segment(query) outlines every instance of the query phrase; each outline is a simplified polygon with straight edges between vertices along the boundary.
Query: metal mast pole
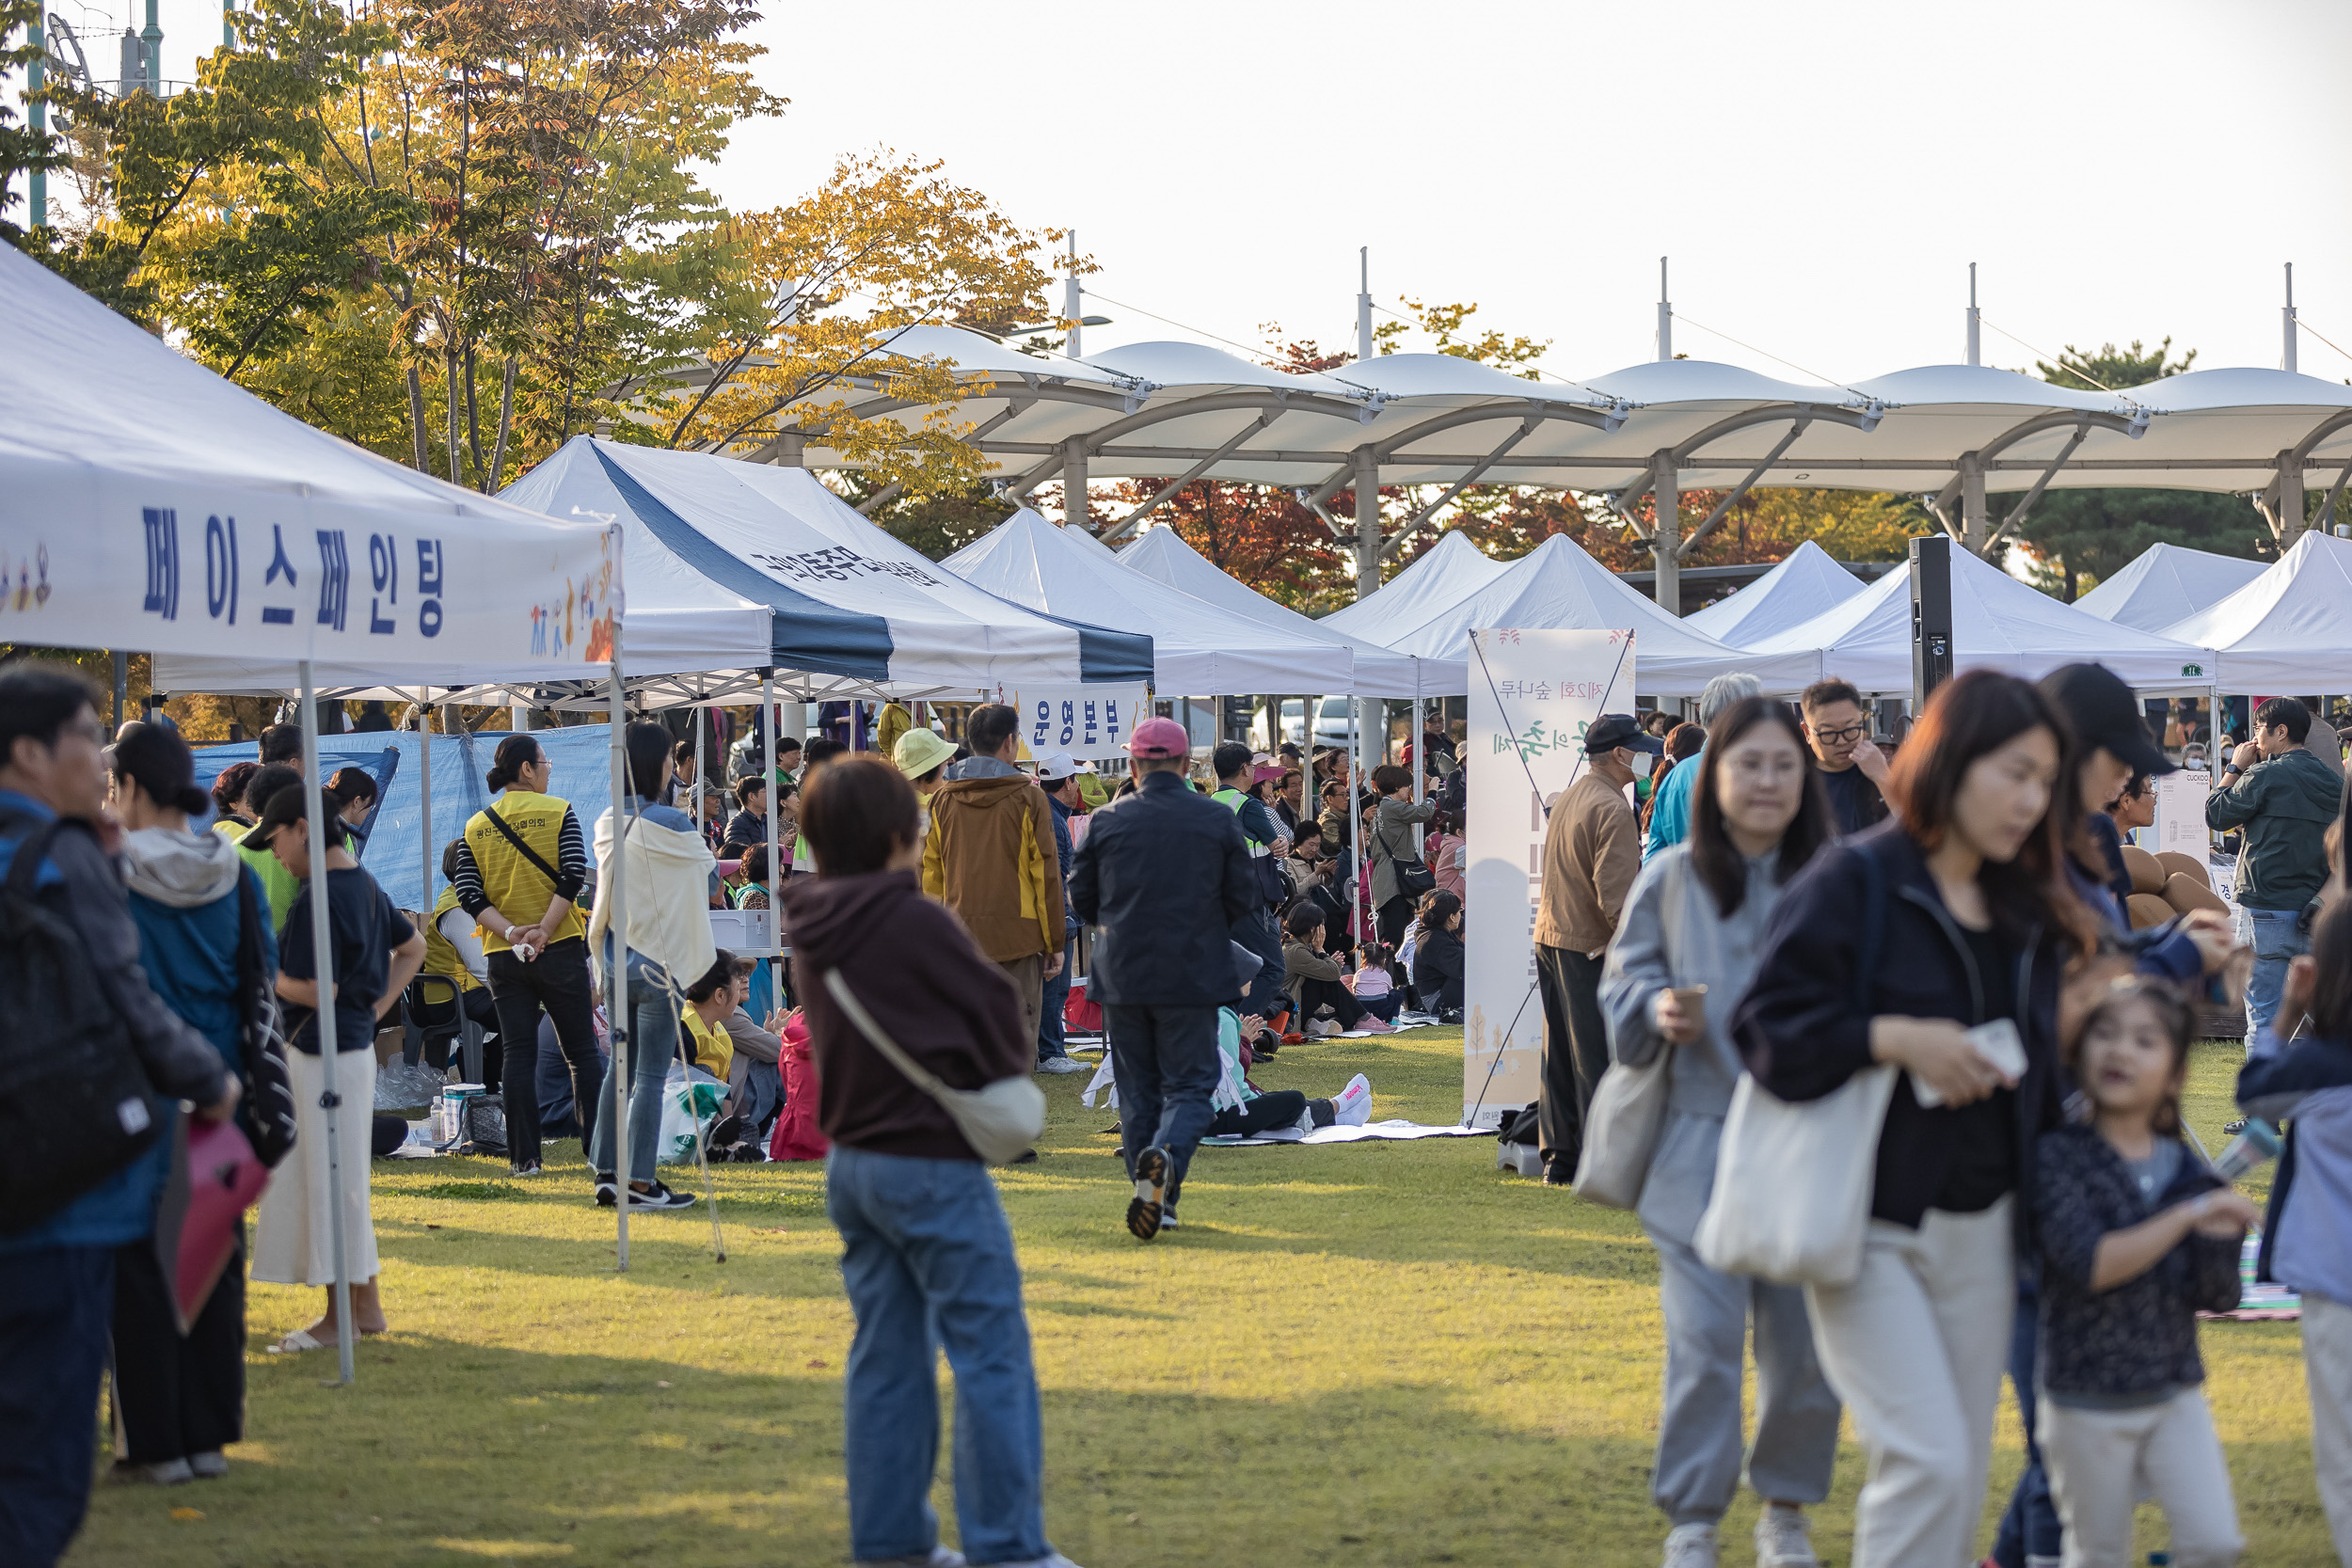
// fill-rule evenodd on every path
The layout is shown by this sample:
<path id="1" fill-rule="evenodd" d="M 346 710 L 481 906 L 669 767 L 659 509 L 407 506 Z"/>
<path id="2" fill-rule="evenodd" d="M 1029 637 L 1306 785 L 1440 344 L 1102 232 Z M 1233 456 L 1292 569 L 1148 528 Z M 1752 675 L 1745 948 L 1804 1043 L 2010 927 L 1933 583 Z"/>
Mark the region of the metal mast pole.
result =
<path id="1" fill-rule="evenodd" d="M 2306 530 L 2304 477 L 2302 464 L 2289 449 L 2281 451 L 2278 477 L 2278 516 L 2280 547 L 2281 552 L 2293 546 Z M 2285 263 L 2285 301 L 2282 312 L 2282 368 L 2290 373 L 2297 373 L 2297 326 L 2293 296 L 2292 262 Z"/>
<path id="2" fill-rule="evenodd" d="M 435 893 L 433 884 L 435 862 L 430 776 L 430 730 L 432 715 L 428 702 L 429 689 L 421 686 L 418 689 L 418 714 L 420 743 L 421 830 L 421 904 L 430 924 Z"/>
<path id="3" fill-rule="evenodd" d="M 1969 266 L 1969 300 L 1966 315 L 1966 364 L 1972 367 L 1980 367 L 1980 313 L 1978 303 L 1977 285 L 1977 263 L 1971 262 Z"/>
<path id="4" fill-rule="evenodd" d="M 1361 601 L 1379 587 L 1380 529 L 1377 462 L 1371 446 L 1359 447 L 1354 452 L 1357 534 L 1356 541 L 1356 598 Z M 1369 291 L 1368 248 L 1359 247 L 1359 293 L 1358 298 L 1358 358 L 1360 363 L 1374 356 L 1372 300 Z"/>
<path id="5" fill-rule="evenodd" d="M 1074 229 L 1068 232 L 1066 256 L 1068 264 L 1065 286 L 1064 315 L 1068 324 L 1065 341 L 1065 354 L 1075 359 L 1082 355 L 1082 340 L 1083 293 L 1076 267 Z"/>
<path id="6" fill-rule="evenodd" d="M 1678 474 L 1671 452 L 1661 450 L 1652 457 L 1654 595 L 1657 603 L 1677 616 L 1681 613 L 1678 574 L 1680 546 Z M 1672 311 L 1668 283 L 1668 257 L 1660 257 L 1661 283 L 1657 323 L 1657 351 L 1660 363 L 1672 361 Z"/>
<path id="7" fill-rule="evenodd" d="M 164 35 L 160 26 L 158 13 L 159 0 L 146 0 L 146 24 L 139 35 L 142 46 L 142 66 L 147 89 L 151 96 L 161 98 L 160 52 Z"/>
<path id="8" fill-rule="evenodd" d="M 44 83 L 46 54 L 45 35 L 41 11 L 37 9 L 28 29 L 28 42 L 34 53 L 27 71 L 27 95 L 29 99 L 29 126 L 38 143 L 46 131 L 46 105 L 38 96 Z M 29 172 L 28 229 L 45 226 L 47 218 L 46 171 L 38 166 Z"/>

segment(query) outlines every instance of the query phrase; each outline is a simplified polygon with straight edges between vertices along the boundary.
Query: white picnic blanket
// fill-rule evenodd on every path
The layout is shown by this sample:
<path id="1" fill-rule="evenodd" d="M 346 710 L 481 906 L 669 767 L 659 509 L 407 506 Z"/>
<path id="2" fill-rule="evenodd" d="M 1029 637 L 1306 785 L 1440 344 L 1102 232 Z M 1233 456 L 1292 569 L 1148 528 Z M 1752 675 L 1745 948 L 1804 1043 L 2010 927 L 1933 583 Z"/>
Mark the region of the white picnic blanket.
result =
<path id="1" fill-rule="evenodd" d="M 1467 1128 L 1453 1124 L 1427 1125 L 1402 1120 L 1391 1120 L 1356 1126 L 1336 1125 L 1304 1132 L 1294 1127 L 1274 1130 L 1246 1138 L 1204 1137 L 1200 1147 L 1251 1147 L 1280 1144 L 1327 1145 L 1370 1141 L 1403 1141 L 1428 1138 L 1465 1137 L 1494 1138 L 1493 1131 Z"/>

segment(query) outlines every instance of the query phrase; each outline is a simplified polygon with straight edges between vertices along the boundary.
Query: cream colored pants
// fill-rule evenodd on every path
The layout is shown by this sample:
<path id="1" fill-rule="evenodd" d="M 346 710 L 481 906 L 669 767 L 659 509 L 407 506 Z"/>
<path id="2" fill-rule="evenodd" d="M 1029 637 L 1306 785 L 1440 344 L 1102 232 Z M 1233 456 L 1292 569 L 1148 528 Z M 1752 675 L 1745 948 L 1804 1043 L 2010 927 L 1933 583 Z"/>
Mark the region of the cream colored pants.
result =
<path id="1" fill-rule="evenodd" d="M 2339 1560 L 2352 1568 L 2352 1307 L 2307 1292 L 2301 1296 L 2301 1323 L 2312 1419 L 2315 1479 Z"/>
<path id="2" fill-rule="evenodd" d="M 2133 1562 L 2133 1519 L 2137 1498 L 2150 1495 L 2162 1506 L 2170 1528 L 2169 1561 L 2177 1568 L 2231 1568 L 2243 1550 L 2226 1460 L 2201 1390 L 2191 1386 L 2160 1404 L 2126 1409 L 2067 1407 L 2042 1393 L 2038 1402 L 2037 1436 L 2055 1504 L 2064 1529 L 2064 1568 L 2128 1568 Z"/>
<path id="3" fill-rule="evenodd" d="M 2010 1197 L 1977 1214 L 1928 1212 L 1918 1230 L 1870 1221 L 1861 1272 L 1849 1287 L 1806 1287 L 1819 1357 L 1829 1383 L 1850 1408 L 1867 1457 L 1867 1475 L 1856 1504 L 1852 1568 L 1955 1568 L 1976 1560 L 1975 1543 L 1985 1495 L 1994 1412 L 2014 1315 L 2016 1279 Z"/>

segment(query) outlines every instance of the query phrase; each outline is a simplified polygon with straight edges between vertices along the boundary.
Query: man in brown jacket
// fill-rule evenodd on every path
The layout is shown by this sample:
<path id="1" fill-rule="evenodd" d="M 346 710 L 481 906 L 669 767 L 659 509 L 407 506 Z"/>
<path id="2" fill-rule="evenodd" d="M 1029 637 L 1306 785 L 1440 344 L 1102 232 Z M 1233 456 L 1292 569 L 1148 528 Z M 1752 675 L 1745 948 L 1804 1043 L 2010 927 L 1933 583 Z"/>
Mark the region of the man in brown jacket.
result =
<path id="1" fill-rule="evenodd" d="M 947 768 L 942 784 L 930 798 L 930 823 L 922 856 L 923 891 L 944 902 L 959 916 L 984 954 L 1005 970 L 1019 993 L 1030 1039 L 1037 1037 L 1044 980 L 1059 972 L 1064 957 L 1064 890 L 1049 803 L 1034 781 L 1012 766 L 1018 748 L 1019 715 L 1009 705 L 986 705 L 973 710 L 964 733 L 973 756 Z"/>
<path id="2" fill-rule="evenodd" d="M 1539 1103 L 1539 1143 L 1547 1186 L 1570 1184 L 1581 1154 L 1584 1114 L 1610 1055 L 1598 992 L 1606 950 L 1641 863 L 1641 832 L 1626 789 L 1646 771 L 1661 745 L 1627 714 L 1604 714 L 1586 731 L 1587 768 L 1551 804 L 1543 852 L 1540 904 L 1533 931 L 1546 1019 Z"/>

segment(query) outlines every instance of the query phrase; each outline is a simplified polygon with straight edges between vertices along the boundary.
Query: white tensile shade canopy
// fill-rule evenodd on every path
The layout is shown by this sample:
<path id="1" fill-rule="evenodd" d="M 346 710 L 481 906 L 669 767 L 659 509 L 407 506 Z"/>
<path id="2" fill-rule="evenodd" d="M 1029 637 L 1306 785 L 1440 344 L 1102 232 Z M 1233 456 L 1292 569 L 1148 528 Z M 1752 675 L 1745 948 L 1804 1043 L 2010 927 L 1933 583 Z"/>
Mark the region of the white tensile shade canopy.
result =
<path id="1" fill-rule="evenodd" d="M 1436 544 L 1370 595 L 1324 618 L 1319 624 L 1343 636 L 1368 638 L 1391 647 L 1391 638 L 1418 626 L 1486 587 L 1508 570 L 1508 564 L 1486 556 L 1467 536 L 1456 531 L 1441 533 Z"/>
<path id="2" fill-rule="evenodd" d="M 1161 696 L 1216 696 L 1272 692 L 1346 691 L 1352 677 L 1353 657 L 1344 642 L 1287 633 L 1177 591 L 1110 558 L 1096 544 L 1081 542 L 1025 507 L 991 532 L 946 560 L 941 565 L 979 589 L 1044 613 L 1148 633 L 1152 648 L 1152 685 Z"/>
<path id="3" fill-rule="evenodd" d="M 1248 588 L 1200 555 L 1170 527 L 1151 528 L 1116 557 L 1128 568 L 1283 636 L 1327 642 L 1347 648 L 1352 657 L 1353 678 L 1345 689 L 1348 694 L 1381 697 L 1410 697 L 1419 693 L 1414 660 L 1369 641 L 1346 637 Z"/>
<path id="4" fill-rule="evenodd" d="M 2226 597 L 2166 628 L 2166 636 L 2217 649 L 2219 673 L 2210 683 L 2230 693 L 2266 694 L 2352 691 L 2352 542 L 2308 531 L 2282 559 Z"/>
<path id="5" fill-rule="evenodd" d="M 1725 598 L 1683 618 L 1684 625 L 1736 647 L 1748 647 L 1777 636 L 1845 602 L 1864 591 L 1865 584 L 1811 540 L 1807 540 L 1769 571 Z"/>
<path id="6" fill-rule="evenodd" d="M 976 588 L 858 514 L 808 470 L 754 464 L 713 454 L 632 446 L 578 436 L 505 493 L 556 515 L 619 516 L 628 526 L 627 566 L 640 592 L 630 610 L 630 673 L 660 676 L 646 695 L 655 701 L 749 700 L 745 674 L 772 665 L 780 686 L 802 700 L 838 696 L 963 697 L 1002 686 L 1146 680 L 1152 668 L 1149 638 L 1053 618 Z M 641 662 L 636 652 L 639 617 L 662 627 L 659 655 Z"/>
<path id="7" fill-rule="evenodd" d="M 2265 564 L 2161 542 L 2150 546 L 2122 570 L 2075 601 L 2074 609 L 2122 626 L 2160 633 L 2188 616 L 2221 600 L 2262 575 Z"/>
<path id="8" fill-rule="evenodd" d="M 237 672 L 240 679 L 312 693 L 318 684 L 400 678 L 443 686 L 479 678 L 585 678 L 616 655 L 623 599 L 617 542 L 608 522 L 566 526 L 399 467 L 288 416 L 188 359 L 15 250 L 0 245 L 0 567 L 8 577 L 0 627 L 17 644 L 152 649 L 161 690 L 200 668 Z M 355 1376 L 340 1148 L 342 1058 L 331 1005 L 317 1009 L 341 1380 Z M 323 857 L 328 840 L 315 723 L 304 723 L 303 768 L 310 841 Z M 330 997 L 336 981 L 327 899 L 311 901 L 310 949 L 326 958 L 317 980 Z"/>
<path id="9" fill-rule="evenodd" d="M 1742 671 L 1755 673 L 1770 691 L 1795 692 L 1818 678 L 1820 660 L 1810 650 L 1798 649 L 1767 654 L 1734 648 L 1693 629 L 1620 580 L 1565 535 L 1552 535 L 1534 551 L 1504 567 L 1492 582 L 1414 626 L 1394 628 L 1391 646 L 1426 659 L 1433 693 L 1466 694 L 1471 677 L 1471 632 L 1478 628 L 1629 630 L 1636 634 L 1641 687 L 1662 696 L 1696 695 L 1714 675 Z"/>
<path id="10" fill-rule="evenodd" d="M 2215 658 L 2209 648 L 2114 625 L 2073 609 L 1963 550 L 1952 549 L 1950 587 L 1955 673 L 1982 667 L 2034 680 L 2069 662 L 2097 661 L 2128 684 L 2143 690 L 2191 690 L 2208 688 Z M 1909 693 L 1914 679 L 1910 575 L 1893 572 L 1833 610 L 1758 645 L 1759 651 L 1811 652 L 1819 660 L 1822 678 L 1844 678 L 1867 694 Z"/>

